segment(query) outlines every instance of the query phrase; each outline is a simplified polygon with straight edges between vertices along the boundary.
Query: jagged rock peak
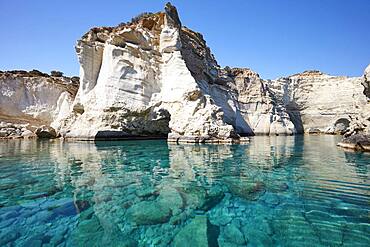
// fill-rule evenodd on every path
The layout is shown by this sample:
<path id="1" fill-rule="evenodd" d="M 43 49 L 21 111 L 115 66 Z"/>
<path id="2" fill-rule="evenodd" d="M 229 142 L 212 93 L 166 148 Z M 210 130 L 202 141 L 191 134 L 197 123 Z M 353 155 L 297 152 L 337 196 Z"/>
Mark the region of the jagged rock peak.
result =
<path id="1" fill-rule="evenodd" d="M 181 23 L 176 7 L 174 6 L 169 2 L 167 2 L 165 6 L 165 11 L 168 16 L 173 20 L 174 24 L 180 27 L 181 27 Z"/>
<path id="2" fill-rule="evenodd" d="M 165 5 L 165 9 L 166 10 L 154 13 L 150 12 L 144 12 L 134 17 L 128 22 L 123 22 L 114 27 L 93 27 L 86 33 L 82 36 L 81 40 L 86 41 L 96 41 L 104 43 L 109 37 L 110 33 L 117 33 L 123 30 L 128 29 L 137 29 L 144 28 L 142 29 L 152 30 L 154 29 L 158 31 L 164 23 L 164 19 L 166 18 L 168 24 L 179 28 L 181 27 L 181 23 L 176 7 L 169 2 Z"/>
<path id="3" fill-rule="evenodd" d="M 366 81 L 370 81 L 370 63 L 365 70 L 364 75 Z"/>

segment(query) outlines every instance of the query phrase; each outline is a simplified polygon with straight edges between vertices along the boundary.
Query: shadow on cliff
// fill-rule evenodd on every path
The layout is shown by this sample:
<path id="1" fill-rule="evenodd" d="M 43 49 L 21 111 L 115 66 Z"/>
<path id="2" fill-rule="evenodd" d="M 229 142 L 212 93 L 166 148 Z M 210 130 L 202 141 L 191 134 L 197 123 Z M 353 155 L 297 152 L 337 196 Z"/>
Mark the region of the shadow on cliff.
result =
<path id="1" fill-rule="evenodd" d="M 300 111 L 297 104 L 292 102 L 286 107 L 286 109 L 288 114 L 295 128 L 296 132 L 296 134 L 303 134 L 304 132 L 304 130 L 301 115 Z"/>
<path id="2" fill-rule="evenodd" d="M 234 127 L 239 135 L 243 137 L 248 136 L 254 136 L 255 134 L 251 127 L 250 126 L 245 120 L 242 115 L 241 115 L 239 111 L 237 111 L 235 112 L 236 118 Z"/>

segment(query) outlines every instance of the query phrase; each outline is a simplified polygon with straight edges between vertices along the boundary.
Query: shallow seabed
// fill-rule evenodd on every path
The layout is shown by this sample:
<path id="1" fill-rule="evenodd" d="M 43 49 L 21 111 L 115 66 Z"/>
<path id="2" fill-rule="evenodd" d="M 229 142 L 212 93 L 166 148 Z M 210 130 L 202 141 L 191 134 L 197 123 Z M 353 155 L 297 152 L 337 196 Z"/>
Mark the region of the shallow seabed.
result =
<path id="1" fill-rule="evenodd" d="M 370 154 L 349 152 L 336 147 L 338 136 L 298 136 L 294 137 L 254 137 L 249 145 L 182 145 L 168 144 L 164 141 L 136 141 L 85 143 L 72 143 L 57 141 L 0 141 L 0 246 L 218 246 L 370 246 L 370 181 Z"/>

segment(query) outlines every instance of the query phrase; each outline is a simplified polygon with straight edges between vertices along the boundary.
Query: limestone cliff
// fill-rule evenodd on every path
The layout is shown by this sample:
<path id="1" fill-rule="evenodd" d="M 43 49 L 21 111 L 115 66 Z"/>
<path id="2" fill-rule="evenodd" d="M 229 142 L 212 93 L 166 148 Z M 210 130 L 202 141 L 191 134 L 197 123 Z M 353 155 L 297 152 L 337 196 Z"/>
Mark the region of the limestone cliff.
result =
<path id="1" fill-rule="evenodd" d="M 350 125 L 346 132 L 345 131 L 344 138 L 337 145 L 344 148 L 348 148 L 357 150 L 370 152 L 370 93 L 369 89 L 370 81 L 370 64 L 366 69 L 364 75 L 362 85 L 363 83 L 364 89 L 363 93 L 367 98 L 367 104 L 361 108 L 360 113 L 356 118 L 351 121 Z"/>
<path id="2" fill-rule="evenodd" d="M 307 71 L 287 78 L 281 78 L 270 82 L 270 88 L 278 99 L 280 98 L 296 128 L 297 132 L 320 133 L 326 133 L 330 134 L 341 133 L 343 134 L 349 126 L 351 122 L 358 118 L 368 105 L 366 97 L 363 93 L 364 89 L 362 85 L 363 77 L 356 77 L 332 76 L 316 71 Z"/>
<path id="3" fill-rule="evenodd" d="M 12 72 L 0 73 L 0 121 L 43 124 L 53 126 L 63 137 L 81 139 L 148 138 L 167 137 L 169 141 L 200 142 L 238 142 L 243 135 L 287 135 L 307 133 L 349 134 L 370 129 L 370 111 L 368 102 L 370 95 L 370 66 L 366 69 L 364 77 L 331 76 L 318 71 L 309 71 L 274 80 L 264 80 L 255 72 L 247 68 L 221 68 L 218 64 L 202 35 L 182 25 L 175 7 L 168 3 L 163 12 L 141 14 L 128 23 L 123 23 L 115 27 L 97 27 L 90 30 L 77 41 L 76 50 L 80 65 L 80 84 L 76 95 L 76 83 L 72 83 L 71 79 L 55 74 L 51 76 L 38 72 Z"/>
<path id="4" fill-rule="evenodd" d="M 168 136 L 170 140 L 182 140 L 194 142 L 203 141 L 210 141 L 215 142 L 238 139 L 233 127 L 224 121 L 224 113 L 220 105 L 227 104 L 227 89 L 220 86 L 214 90 L 212 84 L 219 78 L 218 73 L 219 68 L 200 34 L 181 26 L 175 7 L 167 4 L 164 12 L 146 15 L 133 22 L 113 28 L 93 28 L 78 41 L 76 48 L 81 66 L 81 84 L 71 114 L 64 122 L 60 129 L 64 136 L 68 138 L 118 138 L 144 136 L 145 137 Z M 217 93 L 225 99 L 212 97 Z"/>
<path id="5" fill-rule="evenodd" d="M 346 132 L 351 124 L 366 109 L 367 80 L 361 77 L 354 78 L 330 76 L 317 71 L 308 71 L 288 77 L 275 80 L 262 80 L 257 73 L 249 69 L 237 68 L 220 68 L 201 34 L 182 26 L 176 8 L 168 3 L 164 12 L 140 15 L 131 22 L 114 27 L 93 28 L 78 41 L 76 48 L 81 66 L 80 70 L 81 84 L 70 115 L 60 123 L 60 130 L 65 137 L 85 139 L 137 137 L 159 137 L 168 136 L 168 140 L 196 142 L 208 141 L 213 142 L 236 140 L 242 135 L 250 135 L 261 134 L 274 135 L 306 133 L 327 133 L 334 134 Z"/>
<path id="6" fill-rule="evenodd" d="M 257 73 L 254 72 L 249 69 L 234 68 L 227 71 L 234 80 L 237 94 L 238 95 L 237 100 L 239 107 L 239 113 L 241 117 L 241 121 L 248 127 L 242 133 L 249 135 L 290 135 L 295 134 L 298 132 L 290 118 L 290 117 L 281 99 L 279 99 L 271 89 L 269 81 L 262 80 Z"/>
<path id="7" fill-rule="evenodd" d="M 50 75 L 34 70 L 29 72 L 23 71 L 0 71 L 0 118 L 2 133 L 0 137 L 15 136 L 19 136 L 27 130 L 33 130 L 41 125 L 51 125 L 53 121 L 58 121 L 64 117 L 63 114 L 68 114 L 78 88 L 78 78 L 71 78 L 58 75 Z"/>

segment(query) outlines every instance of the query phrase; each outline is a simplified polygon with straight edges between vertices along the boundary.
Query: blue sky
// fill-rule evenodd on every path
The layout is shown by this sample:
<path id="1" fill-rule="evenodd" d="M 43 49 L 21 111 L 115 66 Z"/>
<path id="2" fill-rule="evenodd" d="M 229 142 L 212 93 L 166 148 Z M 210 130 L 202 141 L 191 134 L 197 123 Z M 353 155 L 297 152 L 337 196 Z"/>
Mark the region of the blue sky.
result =
<path id="1" fill-rule="evenodd" d="M 178 9 L 183 25 L 202 33 L 220 65 L 229 66 L 249 67 L 256 71 L 265 79 L 289 75 L 309 69 L 318 69 L 329 74 L 338 75 L 361 76 L 365 68 L 370 62 L 370 0 L 239 0 L 217 1 L 173 0 L 172 2 Z M 2 0 L 0 4 L 0 28 L 1 32 L 0 49 L 0 70 L 25 69 L 25 70 L 36 69 L 46 72 L 56 69 L 62 71 L 67 75 L 78 75 L 79 67 L 74 49 L 75 41 L 93 26 L 111 26 L 127 21 L 139 13 L 146 11 L 154 12 L 162 10 L 166 1 L 156 0 L 78 1 L 66 0 L 60 1 L 40 0 L 36 1 L 18 0 Z"/>

